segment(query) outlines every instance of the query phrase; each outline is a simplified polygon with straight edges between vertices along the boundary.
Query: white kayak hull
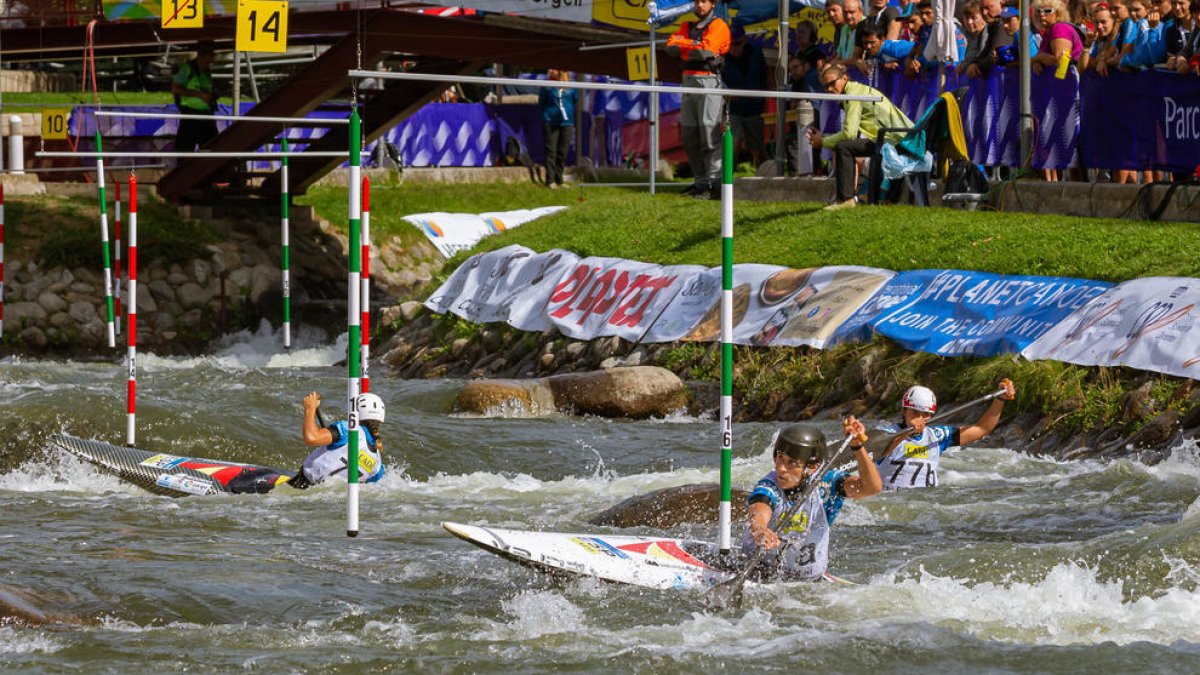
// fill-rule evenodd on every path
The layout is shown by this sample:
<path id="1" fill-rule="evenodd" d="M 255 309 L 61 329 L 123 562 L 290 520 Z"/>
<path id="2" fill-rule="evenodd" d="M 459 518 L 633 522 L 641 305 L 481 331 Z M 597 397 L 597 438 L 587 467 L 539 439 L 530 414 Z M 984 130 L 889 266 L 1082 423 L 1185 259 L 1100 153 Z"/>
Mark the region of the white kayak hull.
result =
<path id="1" fill-rule="evenodd" d="M 606 581 L 656 589 L 707 589 L 734 576 L 732 572 L 714 567 L 713 562 L 717 559 L 715 544 L 664 537 L 524 531 L 443 522 L 442 527 L 455 536 L 483 549 L 517 563 L 554 575 L 592 577 Z M 828 581 L 844 581 L 830 575 L 825 575 Z"/>

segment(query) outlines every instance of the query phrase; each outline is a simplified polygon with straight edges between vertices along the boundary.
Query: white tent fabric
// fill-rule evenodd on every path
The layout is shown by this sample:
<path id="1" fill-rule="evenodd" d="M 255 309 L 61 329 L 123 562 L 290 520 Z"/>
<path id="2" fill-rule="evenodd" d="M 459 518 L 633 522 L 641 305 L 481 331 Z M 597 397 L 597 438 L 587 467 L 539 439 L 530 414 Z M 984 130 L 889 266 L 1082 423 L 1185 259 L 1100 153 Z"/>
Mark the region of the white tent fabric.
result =
<path id="1" fill-rule="evenodd" d="M 926 60 L 944 63 L 956 61 L 957 49 L 955 42 L 955 0 L 932 0 L 935 17 L 930 38 L 923 53 Z"/>

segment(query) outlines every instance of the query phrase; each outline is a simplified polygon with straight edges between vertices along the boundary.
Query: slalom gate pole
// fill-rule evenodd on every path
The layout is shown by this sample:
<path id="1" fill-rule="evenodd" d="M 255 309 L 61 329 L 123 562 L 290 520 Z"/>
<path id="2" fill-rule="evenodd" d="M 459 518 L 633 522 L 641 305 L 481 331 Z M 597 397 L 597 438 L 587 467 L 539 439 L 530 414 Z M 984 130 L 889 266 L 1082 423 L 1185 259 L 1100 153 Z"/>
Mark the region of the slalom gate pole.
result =
<path id="1" fill-rule="evenodd" d="M 721 334 L 721 397 L 720 401 L 721 447 L 719 525 L 719 546 L 721 554 L 729 554 L 731 547 L 732 416 L 733 307 L 733 140 L 727 114 L 722 147 L 722 185 L 721 189 L 722 211 L 721 235 L 722 255 Z"/>
<path id="2" fill-rule="evenodd" d="M 3 337 L 3 319 L 4 297 L 4 199 L 3 184 L 0 182 L 0 337 Z"/>
<path id="3" fill-rule="evenodd" d="M 116 347 L 113 296 L 113 282 L 110 259 L 109 239 L 104 165 L 101 136 L 98 127 L 95 134 L 97 173 L 97 179 L 99 202 L 101 235 L 103 252 L 103 269 L 108 345 L 111 349 Z"/>
<path id="4" fill-rule="evenodd" d="M 129 183 L 128 258 L 127 264 L 128 282 L 126 297 L 128 310 L 127 323 L 127 367 L 128 373 L 126 442 L 131 448 L 135 443 L 136 389 L 136 336 L 137 260 L 137 185 L 136 176 L 131 173 Z"/>
<path id="5" fill-rule="evenodd" d="M 121 333 L 121 321 L 122 307 L 121 303 L 122 259 L 122 252 L 121 181 L 117 179 L 114 183 L 115 196 L 114 203 L 114 320 L 116 333 Z"/>
<path id="6" fill-rule="evenodd" d="M 371 245 L 370 240 L 370 201 L 369 176 L 364 175 L 362 180 L 361 247 L 362 252 L 361 261 L 362 272 L 361 283 L 361 328 L 362 332 L 361 353 L 361 393 L 369 393 L 369 362 L 370 340 L 369 297 L 370 283 L 369 262 Z"/>
<path id="7" fill-rule="evenodd" d="M 348 368 L 347 391 L 348 432 L 347 511 L 347 536 L 356 537 L 359 531 L 359 428 L 357 400 L 360 389 L 360 313 L 359 300 L 361 288 L 360 276 L 361 248 L 360 236 L 361 212 L 361 123 L 356 106 L 350 118 L 349 143 L 350 166 L 349 187 L 349 228 L 350 238 L 348 250 L 348 348 L 347 360 Z"/>
<path id="8" fill-rule="evenodd" d="M 285 154 L 281 160 L 281 267 L 282 289 L 282 324 L 284 345 L 285 349 L 290 349 L 291 345 L 290 304 L 290 253 L 289 230 L 289 187 L 288 164 L 288 142 L 285 129 L 282 141 L 282 149 Z"/>

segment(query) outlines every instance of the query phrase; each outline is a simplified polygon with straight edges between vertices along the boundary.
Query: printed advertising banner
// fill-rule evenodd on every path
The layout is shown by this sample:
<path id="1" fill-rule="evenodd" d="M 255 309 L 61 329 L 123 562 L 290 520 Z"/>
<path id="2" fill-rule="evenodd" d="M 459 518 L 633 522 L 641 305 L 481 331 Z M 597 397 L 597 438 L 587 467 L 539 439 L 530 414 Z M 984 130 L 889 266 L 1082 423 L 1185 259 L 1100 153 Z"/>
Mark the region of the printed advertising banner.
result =
<path id="1" fill-rule="evenodd" d="M 1195 79 L 1152 70 L 1133 73 L 1112 72 L 1108 78 L 1089 72 L 1082 79 L 1081 152 L 1084 166 L 1117 169 L 1140 169 L 1151 168 L 1190 173 L 1200 165 L 1200 88 L 1190 83 Z M 1112 105 L 1115 96 L 1119 96 L 1120 105 Z"/>
<path id="2" fill-rule="evenodd" d="M 1191 378 L 1200 377 L 1200 335 L 1191 330 L 1196 322 L 1196 307 L 1200 300 L 1200 279 L 1179 277 L 1153 277 L 1125 282 L 1094 299 L 1021 352 L 1028 359 L 1052 359 L 1083 365 L 1122 365 Z"/>
<path id="3" fill-rule="evenodd" d="M 440 314 L 452 313 L 473 322 L 486 323 L 503 321 L 521 330 L 542 331 L 551 327 L 545 311 L 547 299 L 561 277 L 579 261 L 578 256 L 567 251 L 553 250 L 539 254 L 525 247 L 516 245 L 473 256 L 456 269 L 451 276 L 424 304 L 430 311 Z"/>
<path id="4" fill-rule="evenodd" d="M 544 207 L 503 212 L 492 212 L 480 214 L 448 213 L 426 213 L 404 216 L 403 219 L 421 230 L 442 255 L 447 258 L 452 257 L 457 252 L 470 249 L 484 237 L 510 229 L 544 216 L 565 209 L 565 205 Z"/>
<path id="5" fill-rule="evenodd" d="M 874 331 L 892 339 L 908 349 L 933 353 L 945 356 L 968 355 L 986 356 L 1019 352 L 1068 316 L 1111 287 L 1110 283 L 1059 277 L 1002 275 L 956 270 L 917 270 L 897 274 L 891 283 L 919 287 L 910 296 L 872 322 Z"/>
<path id="6" fill-rule="evenodd" d="M 694 265 L 666 266 L 629 261 L 624 259 L 591 257 L 579 261 L 561 279 L 550 295 L 546 305 L 547 318 L 565 335 L 579 340 L 614 335 L 633 342 L 641 341 L 645 332 L 669 304 L 674 296 L 695 277 L 705 272 L 706 268 Z"/>

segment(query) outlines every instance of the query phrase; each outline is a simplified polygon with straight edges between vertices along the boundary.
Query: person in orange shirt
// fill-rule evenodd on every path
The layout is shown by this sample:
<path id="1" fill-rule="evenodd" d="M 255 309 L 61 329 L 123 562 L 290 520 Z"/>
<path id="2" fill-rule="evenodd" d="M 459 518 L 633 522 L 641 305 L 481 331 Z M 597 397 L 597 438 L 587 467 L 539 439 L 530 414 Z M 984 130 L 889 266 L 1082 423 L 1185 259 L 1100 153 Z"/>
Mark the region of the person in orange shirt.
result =
<path id="1" fill-rule="evenodd" d="M 669 54 L 682 58 L 684 65 L 681 86 L 704 89 L 717 89 L 722 87 L 720 72 L 724 58 L 730 47 L 731 35 L 728 24 L 714 14 L 715 0 L 694 0 L 694 12 L 699 20 L 695 22 L 684 22 L 679 31 L 669 38 L 666 47 Z M 720 199 L 720 128 L 723 106 L 723 97 L 711 95 L 684 95 L 681 108 L 682 142 L 694 177 L 694 184 L 684 192 L 701 199 Z"/>

